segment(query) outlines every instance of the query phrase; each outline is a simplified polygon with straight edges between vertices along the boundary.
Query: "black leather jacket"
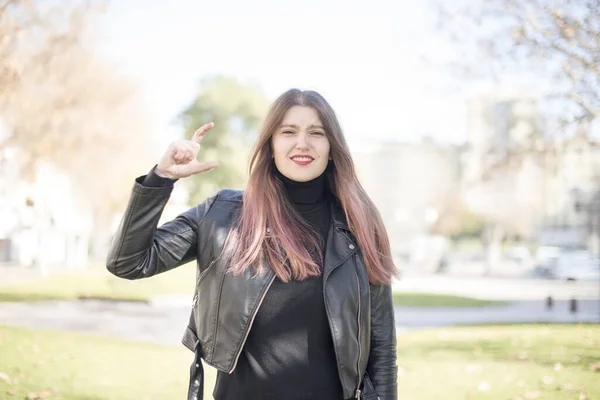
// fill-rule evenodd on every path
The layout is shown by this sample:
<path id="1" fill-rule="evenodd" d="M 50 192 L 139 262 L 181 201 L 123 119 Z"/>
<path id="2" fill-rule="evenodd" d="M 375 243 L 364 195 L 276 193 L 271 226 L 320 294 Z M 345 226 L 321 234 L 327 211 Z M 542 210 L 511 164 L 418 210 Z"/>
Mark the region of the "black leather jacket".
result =
<path id="1" fill-rule="evenodd" d="M 196 259 L 197 263 L 197 282 L 190 322 L 183 339 L 184 345 L 196 352 L 196 361 L 192 366 L 189 399 L 202 397 L 202 384 L 197 367 L 201 367 L 200 358 L 220 371 L 231 373 L 234 369 L 262 300 L 274 279 L 272 270 L 253 278 L 248 274 L 237 276 L 224 273 L 226 267 L 218 257 L 236 212 L 242 204 L 242 191 L 224 190 L 157 229 L 157 224 L 173 188 L 144 187 L 140 183 L 144 177 L 137 179 L 124 216 L 113 240 L 107 260 L 107 268 L 114 275 L 128 279 L 140 279 L 164 272 Z M 391 289 L 389 285 L 370 285 L 361 253 L 338 208 L 332 206 L 332 222 L 327 243 L 323 279 L 325 304 L 331 330 L 344 398 L 356 398 L 358 394 L 364 399 L 395 400 L 397 395 L 396 338 Z M 368 388 L 372 380 L 377 393 Z"/>

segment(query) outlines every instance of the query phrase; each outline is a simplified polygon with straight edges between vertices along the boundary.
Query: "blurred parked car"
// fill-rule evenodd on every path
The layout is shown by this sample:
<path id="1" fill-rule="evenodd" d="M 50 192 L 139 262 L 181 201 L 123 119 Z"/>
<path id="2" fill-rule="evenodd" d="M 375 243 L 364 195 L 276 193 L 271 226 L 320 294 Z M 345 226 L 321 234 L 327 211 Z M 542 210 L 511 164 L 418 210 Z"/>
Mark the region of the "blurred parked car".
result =
<path id="1" fill-rule="evenodd" d="M 553 246 L 540 246 L 537 250 L 535 256 L 535 264 L 534 271 L 535 275 L 542 277 L 549 278 L 553 276 L 554 270 L 556 266 L 556 262 L 559 256 L 563 250 L 561 247 Z"/>
<path id="2" fill-rule="evenodd" d="M 600 257 L 592 254 L 585 250 L 574 250 L 570 251 L 565 251 L 561 252 L 557 259 L 552 272 L 552 277 L 556 279 L 565 280 L 600 280 Z"/>
<path id="3" fill-rule="evenodd" d="M 516 263 L 524 267 L 530 267 L 533 262 L 533 258 L 528 248 L 524 246 L 517 246 L 506 249 L 504 256 L 506 260 Z"/>

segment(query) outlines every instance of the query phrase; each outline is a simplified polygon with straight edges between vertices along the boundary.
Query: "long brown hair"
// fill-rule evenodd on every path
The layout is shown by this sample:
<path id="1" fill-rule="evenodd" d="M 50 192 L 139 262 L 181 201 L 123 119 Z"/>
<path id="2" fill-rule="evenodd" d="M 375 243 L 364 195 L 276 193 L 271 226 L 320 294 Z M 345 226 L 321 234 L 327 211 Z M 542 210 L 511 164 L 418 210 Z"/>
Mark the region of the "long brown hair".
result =
<path id="1" fill-rule="evenodd" d="M 389 284 L 399 273 L 392 260 L 388 236 L 378 211 L 358 181 L 349 149 L 334 111 L 318 92 L 291 89 L 281 95 L 272 105 L 266 117 L 250 159 L 248 184 L 243 196 L 243 204 L 237 226 L 230 231 L 225 246 L 230 266 L 229 271 L 235 274 L 243 273 L 247 268 L 254 268 L 258 274 L 270 267 L 282 281 L 287 282 L 291 279 L 301 280 L 320 273 L 319 265 L 311 255 L 310 249 L 318 245 L 316 237 L 282 193 L 282 183 L 273 173 L 273 154 L 271 139 L 274 133 L 278 130 L 286 112 L 293 106 L 309 106 L 317 111 L 330 143 L 330 165 L 326 171 L 330 191 L 339 203 L 346 218 L 349 229 L 357 240 L 365 261 L 370 283 L 375 284 Z"/>

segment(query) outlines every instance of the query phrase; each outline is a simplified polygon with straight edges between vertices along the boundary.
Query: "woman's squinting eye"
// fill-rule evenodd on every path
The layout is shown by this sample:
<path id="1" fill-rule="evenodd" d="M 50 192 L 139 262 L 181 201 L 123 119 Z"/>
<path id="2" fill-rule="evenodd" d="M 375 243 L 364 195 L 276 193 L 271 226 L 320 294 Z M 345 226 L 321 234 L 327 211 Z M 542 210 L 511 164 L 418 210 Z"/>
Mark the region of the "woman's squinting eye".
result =
<path id="1" fill-rule="evenodd" d="M 324 136 L 325 134 L 324 132 L 320 131 L 315 131 L 311 132 L 311 134 L 319 136 Z"/>
<path id="2" fill-rule="evenodd" d="M 294 131 L 290 130 L 285 130 L 281 132 L 283 133 L 281 134 L 285 134 L 287 135 L 296 133 Z"/>

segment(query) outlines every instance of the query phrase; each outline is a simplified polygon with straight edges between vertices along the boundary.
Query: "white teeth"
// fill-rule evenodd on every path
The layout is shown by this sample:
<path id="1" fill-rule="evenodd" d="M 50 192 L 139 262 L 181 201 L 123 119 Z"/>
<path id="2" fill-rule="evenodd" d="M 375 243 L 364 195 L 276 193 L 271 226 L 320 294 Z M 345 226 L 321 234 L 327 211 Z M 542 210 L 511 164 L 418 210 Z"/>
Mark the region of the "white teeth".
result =
<path id="1" fill-rule="evenodd" d="M 313 160 L 309 157 L 293 157 L 292 159 L 296 161 L 311 161 Z"/>

